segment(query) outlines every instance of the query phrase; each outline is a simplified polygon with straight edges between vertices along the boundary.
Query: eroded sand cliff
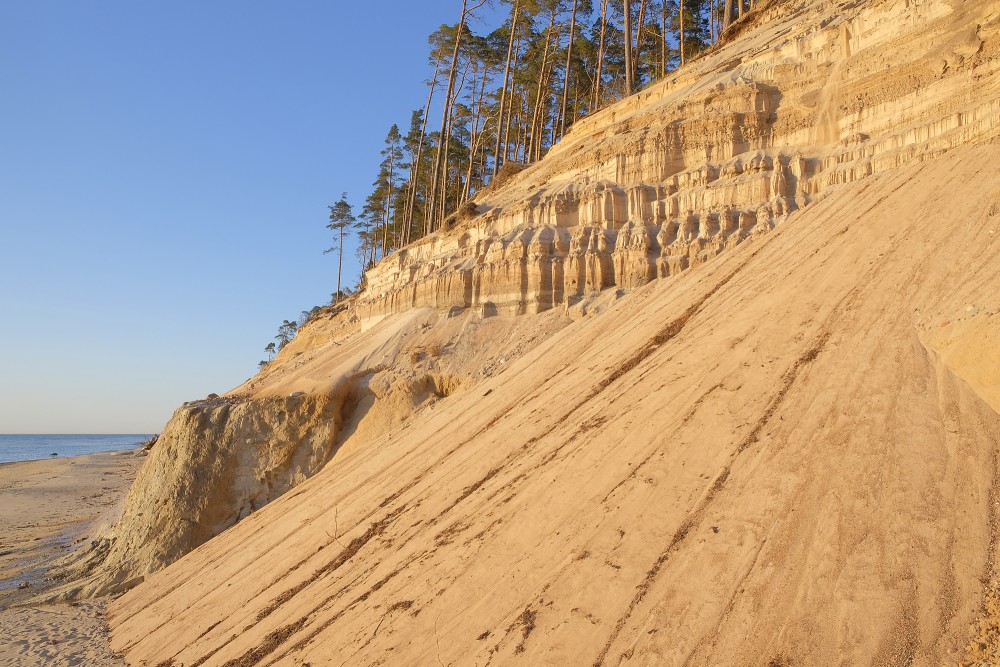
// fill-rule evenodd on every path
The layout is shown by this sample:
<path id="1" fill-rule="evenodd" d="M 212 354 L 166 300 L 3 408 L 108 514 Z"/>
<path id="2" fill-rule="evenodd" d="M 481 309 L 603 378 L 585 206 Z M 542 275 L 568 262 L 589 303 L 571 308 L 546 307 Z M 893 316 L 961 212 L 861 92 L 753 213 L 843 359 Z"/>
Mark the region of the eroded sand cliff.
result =
<path id="1" fill-rule="evenodd" d="M 721 47 L 654 87 L 580 123 L 547 158 L 478 200 L 480 215 L 392 255 L 368 274 L 369 289 L 348 308 L 313 322 L 264 374 L 220 400 L 179 409 L 147 468 L 160 474 L 136 485 L 121 523 L 92 567 L 90 587 L 106 591 L 150 574 L 223 529 L 230 528 L 129 593 L 110 608 L 115 644 L 135 664 L 508 664 L 945 664 L 988 659 L 996 626 L 996 489 L 1000 359 L 977 351 L 1000 337 L 1000 171 L 995 167 L 1000 120 L 1000 2 L 906 1 L 770 3 L 736 28 Z"/>
<path id="2" fill-rule="evenodd" d="M 655 278 L 675 275 L 780 224 L 791 212 L 805 208 L 831 188 L 934 157 L 942 151 L 997 135 L 1000 112 L 996 73 L 998 65 L 991 2 L 773 2 L 728 34 L 727 45 L 691 64 L 666 81 L 582 122 L 539 164 L 520 174 L 500 191 L 480 197 L 480 216 L 448 232 L 432 236 L 395 254 L 372 271 L 360 309 L 370 318 L 418 306 L 483 308 L 505 314 L 536 312 L 577 300 L 598 288 L 639 286 Z"/>

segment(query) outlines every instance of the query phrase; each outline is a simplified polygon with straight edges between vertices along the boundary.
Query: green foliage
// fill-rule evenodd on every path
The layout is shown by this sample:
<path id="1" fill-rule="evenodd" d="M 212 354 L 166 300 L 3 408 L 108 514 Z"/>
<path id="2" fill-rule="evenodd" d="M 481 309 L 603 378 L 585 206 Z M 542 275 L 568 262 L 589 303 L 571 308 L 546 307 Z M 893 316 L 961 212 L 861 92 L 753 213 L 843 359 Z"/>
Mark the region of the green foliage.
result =
<path id="1" fill-rule="evenodd" d="M 626 38 L 633 42 L 632 70 L 637 90 L 656 82 L 681 65 L 682 50 L 686 63 L 708 48 L 721 32 L 723 0 L 630 0 L 632 35 L 624 35 L 624 0 L 499 0 L 492 2 L 510 10 L 505 23 L 484 35 L 474 33 L 475 10 L 484 5 L 473 0 L 464 5 L 474 11 L 453 24 L 443 24 L 428 37 L 428 97 L 423 109 L 413 109 L 405 136 L 395 124 L 387 132 L 375 180 L 357 215 L 345 192 L 329 209 L 327 228 L 334 234 L 326 253 L 338 254 L 336 291 L 331 294 L 331 305 L 337 305 L 355 292 L 341 283 L 346 236 L 354 234 L 360 273 L 356 290 L 365 289 L 365 272 L 382 258 L 440 227 L 445 220 L 463 225 L 476 216 L 473 200 L 481 189 L 512 176 L 527 164 L 543 157 L 571 125 L 625 96 Z M 303 313 L 298 323 L 285 320 L 266 350 L 271 358 L 294 338 L 299 327 L 323 310 L 319 306 Z M 443 126 L 427 126 L 433 108 L 443 108 Z M 751 8 L 752 0 L 733 0 L 734 16 Z"/>
<path id="2" fill-rule="evenodd" d="M 285 319 L 278 329 L 278 333 L 275 337 L 275 339 L 278 343 L 277 351 L 281 351 L 296 335 L 298 328 L 298 323 Z"/>
<path id="3" fill-rule="evenodd" d="M 334 233 L 333 245 L 323 252 L 325 253 L 340 252 L 342 248 L 343 236 L 345 231 L 353 228 L 356 222 L 356 218 L 353 214 L 353 208 L 347 200 L 347 194 L 343 193 L 340 199 L 334 205 L 328 206 L 329 212 L 329 224 L 325 227 Z"/>
<path id="4" fill-rule="evenodd" d="M 338 291 L 331 294 L 330 305 L 335 305 L 347 299 L 354 294 L 354 290 L 349 287 L 344 287 Z"/>
<path id="5" fill-rule="evenodd" d="M 343 234 L 351 232 L 356 236 L 361 290 L 365 284 L 364 272 L 385 256 L 437 228 L 491 182 L 505 162 L 530 163 L 544 156 L 572 124 L 626 95 L 626 71 L 631 67 L 636 89 L 653 84 L 681 65 L 681 56 L 690 61 L 709 46 L 721 31 L 721 0 L 497 0 L 509 10 L 507 21 L 484 36 L 474 33 L 475 14 L 464 14 L 456 24 L 443 24 L 428 37 L 428 61 L 432 70 L 425 109 L 413 109 L 405 136 L 395 124 L 388 131 L 375 178 L 356 218 L 345 194 L 331 209 L 328 228 L 336 234 L 329 251 L 340 253 L 335 303 L 342 299 Z M 428 128 L 428 113 L 434 108 L 443 108 L 445 122 L 440 130 Z M 625 35 L 624 7 L 631 7 L 632 34 Z M 735 16 L 741 5 L 748 12 L 754 0 L 733 0 Z M 626 63 L 625 40 L 632 41 L 632 62 Z M 474 11 L 483 5 L 473 1 L 464 5 Z"/>

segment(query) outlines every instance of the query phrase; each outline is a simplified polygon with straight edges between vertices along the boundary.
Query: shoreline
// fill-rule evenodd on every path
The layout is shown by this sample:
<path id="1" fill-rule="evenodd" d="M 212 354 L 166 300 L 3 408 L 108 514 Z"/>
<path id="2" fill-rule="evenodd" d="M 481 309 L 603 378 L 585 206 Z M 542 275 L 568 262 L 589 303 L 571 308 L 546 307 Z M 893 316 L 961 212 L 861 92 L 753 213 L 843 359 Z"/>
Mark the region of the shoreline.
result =
<path id="1" fill-rule="evenodd" d="M 102 454 L 117 454 L 137 451 L 156 439 L 157 434 L 0 434 L 0 468 L 14 464 L 73 459 Z M 15 458 L 29 454 L 35 458 Z"/>
<path id="2" fill-rule="evenodd" d="M 6 528 L 0 538 L 0 664 L 35 665 L 92 665 L 96 667 L 121 667 L 125 662 L 110 650 L 104 614 L 107 599 L 64 603 L 38 602 L 39 597 L 64 582 L 49 579 L 52 567 L 117 519 L 124 499 L 144 459 L 139 448 L 73 456 L 0 463 L 0 524 Z"/>
<path id="3" fill-rule="evenodd" d="M 142 449 L 141 444 L 133 449 L 112 450 L 104 452 L 96 452 L 87 454 L 71 455 L 62 455 L 36 459 L 31 459 L 15 461 L 0 461 L 0 472 L 9 466 L 15 466 L 27 464 L 50 463 L 60 461 L 66 461 L 88 459 L 92 457 L 113 456 L 127 456 L 125 455 L 140 456 L 136 453 Z"/>

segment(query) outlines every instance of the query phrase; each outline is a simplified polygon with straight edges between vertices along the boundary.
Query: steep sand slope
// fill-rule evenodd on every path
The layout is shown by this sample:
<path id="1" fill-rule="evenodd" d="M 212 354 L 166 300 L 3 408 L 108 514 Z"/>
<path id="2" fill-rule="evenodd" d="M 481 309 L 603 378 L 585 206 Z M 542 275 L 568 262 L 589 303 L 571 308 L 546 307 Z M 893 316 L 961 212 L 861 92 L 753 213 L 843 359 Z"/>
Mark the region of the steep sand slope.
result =
<path id="1" fill-rule="evenodd" d="M 672 278 L 764 235 L 840 187 L 931 160 L 953 148 L 994 143 L 1000 135 L 1000 0 L 770 0 L 743 18 L 720 45 L 647 89 L 580 121 L 547 156 L 503 185 L 478 194 L 478 213 L 392 254 L 366 273 L 367 289 L 311 321 L 262 373 L 223 397 L 186 404 L 175 413 L 128 498 L 121 521 L 79 556 L 62 592 L 67 595 L 114 593 L 127 589 L 291 489 L 346 453 L 380 443 L 385 435 L 437 400 L 471 388 L 587 312 L 599 310 L 626 292 L 659 278 Z M 969 372 L 978 366 L 978 323 L 931 342 L 961 376 L 990 394 Z"/>
<path id="2" fill-rule="evenodd" d="M 952 150 L 942 157 L 836 188 L 773 231 L 686 273 L 639 288 L 606 313 L 574 323 L 496 376 L 422 413 L 380 446 L 349 455 L 116 601 L 109 610 L 114 644 L 132 664 L 219 665 L 389 664 L 940 665 L 961 661 L 974 626 L 995 580 L 998 414 L 949 364 L 955 357 L 920 342 L 934 331 L 973 317 L 993 328 L 1000 315 L 1000 175 L 992 146 Z"/>

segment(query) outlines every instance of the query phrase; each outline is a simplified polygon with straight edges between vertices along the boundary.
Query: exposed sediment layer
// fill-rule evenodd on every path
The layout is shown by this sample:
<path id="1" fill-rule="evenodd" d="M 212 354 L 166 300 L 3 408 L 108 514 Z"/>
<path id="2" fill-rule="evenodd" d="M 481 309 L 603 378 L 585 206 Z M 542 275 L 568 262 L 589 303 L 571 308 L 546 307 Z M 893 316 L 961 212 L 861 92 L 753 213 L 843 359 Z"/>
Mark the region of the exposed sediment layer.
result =
<path id="1" fill-rule="evenodd" d="M 479 217 L 399 251 L 367 273 L 368 288 L 358 309 L 366 321 L 414 307 L 473 307 L 506 315 L 544 311 L 608 287 L 632 288 L 694 267 L 751 237 L 766 233 L 833 187 L 934 157 L 952 147 L 989 140 L 1000 133 L 1000 85 L 995 2 L 977 3 L 938 1 L 845 3 L 836 8 L 832 3 L 779 3 L 786 13 L 767 12 L 768 23 L 753 14 L 731 43 L 644 92 L 577 124 L 543 161 L 519 174 L 502 190 L 480 196 Z"/>

